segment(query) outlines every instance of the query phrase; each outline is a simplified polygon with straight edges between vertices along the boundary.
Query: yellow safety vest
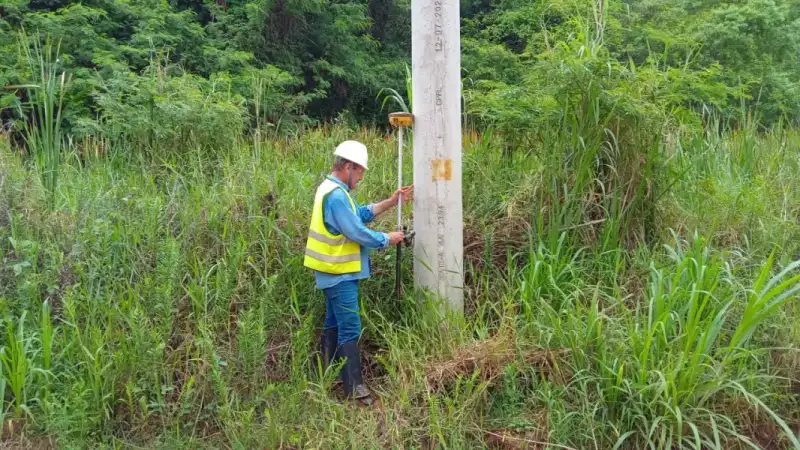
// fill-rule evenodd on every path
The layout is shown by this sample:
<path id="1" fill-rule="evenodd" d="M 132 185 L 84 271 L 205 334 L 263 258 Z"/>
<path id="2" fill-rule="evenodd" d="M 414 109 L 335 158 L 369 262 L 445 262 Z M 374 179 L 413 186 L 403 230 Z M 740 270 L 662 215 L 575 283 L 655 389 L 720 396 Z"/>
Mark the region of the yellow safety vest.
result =
<path id="1" fill-rule="evenodd" d="M 326 178 L 318 188 L 316 192 L 307 241 L 304 260 L 304 266 L 317 271 L 334 274 L 356 273 L 361 271 L 361 264 L 360 245 L 353 241 L 349 240 L 343 235 L 334 235 L 328 232 L 325 226 L 323 216 L 323 202 L 327 195 L 337 189 L 342 189 L 340 185 Z M 347 191 L 343 189 L 355 213 L 357 211 L 356 205 Z"/>

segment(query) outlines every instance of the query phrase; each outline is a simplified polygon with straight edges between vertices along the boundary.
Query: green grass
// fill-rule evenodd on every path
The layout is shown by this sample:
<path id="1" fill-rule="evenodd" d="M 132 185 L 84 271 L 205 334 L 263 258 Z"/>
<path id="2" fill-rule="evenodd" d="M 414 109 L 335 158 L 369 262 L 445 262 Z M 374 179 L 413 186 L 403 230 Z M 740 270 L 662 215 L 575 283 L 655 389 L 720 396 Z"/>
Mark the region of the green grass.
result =
<path id="1" fill-rule="evenodd" d="M 467 314 L 463 319 L 439 316 L 434 300 L 408 297 L 398 303 L 393 294 L 394 252 L 374 253 L 374 275 L 363 287 L 364 370 L 383 403 L 380 410 L 360 410 L 340 401 L 332 390 L 333 374 L 320 373 L 313 353 L 324 313 L 322 297 L 301 259 L 314 188 L 330 167 L 332 150 L 341 139 L 358 138 L 371 148 L 371 169 L 355 195 L 360 202 L 385 198 L 395 189 L 396 142 L 377 132 L 340 126 L 310 131 L 294 139 L 237 140 L 227 152 L 212 155 L 199 151 L 142 158 L 120 146 L 104 148 L 101 157 L 79 162 L 77 153 L 65 153 L 52 206 L 37 173 L 0 137 L 0 297 L 3 416 L 23 422 L 22 436 L 48 436 L 63 447 L 238 448 L 483 448 L 501 435 L 520 442 L 550 443 L 550 448 L 797 448 L 800 321 L 796 297 L 799 197 L 797 131 L 777 130 L 762 134 L 678 136 L 665 142 L 635 136 L 608 138 L 588 114 L 561 129 L 543 130 L 528 152 L 501 158 L 502 142 L 491 134 L 465 140 L 464 197 L 468 277 Z M 391 230 L 395 218 L 388 213 L 375 226 Z M 406 281 L 411 282 L 411 255 L 405 254 Z M 403 178 L 412 179 L 410 157 Z"/>
<path id="2" fill-rule="evenodd" d="M 26 85 L 13 87 L 25 90 L 28 101 L 26 105 L 18 104 L 18 110 L 21 117 L 27 117 L 22 126 L 28 151 L 34 156 L 40 175 L 42 184 L 49 194 L 51 203 L 55 194 L 63 150 L 66 146 L 66 137 L 62 129 L 62 114 L 65 94 L 71 79 L 61 66 L 60 53 L 60 42 L 55 44 L 50 39 L 46 40 L 43 49 L 39 36 L 32 40 L 22 31 L 19 35 L 19 47 L 24 53 L 22 60 L 26 61 L 34 83 Z"/>

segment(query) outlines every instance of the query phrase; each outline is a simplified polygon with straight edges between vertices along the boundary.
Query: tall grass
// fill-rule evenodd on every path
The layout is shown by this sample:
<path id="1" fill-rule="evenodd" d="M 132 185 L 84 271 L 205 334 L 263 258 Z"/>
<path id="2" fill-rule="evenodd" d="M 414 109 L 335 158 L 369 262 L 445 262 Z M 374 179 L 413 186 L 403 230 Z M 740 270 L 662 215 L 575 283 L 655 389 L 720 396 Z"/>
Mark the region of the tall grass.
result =
<path id="1" fill-rule="evenodd" d="M 32 39 L 23 30 L 19 35 L 19 46 L 25 57 L 21 59 L 27 62 L 31 83 L 14 87 L 25 90 L 27 103 L 18 105 L 19 114 L 23 117 L 23 128 L 27 150 L 34 159 L 40 174 L 41 181 L 47 192 L 52 205 L 58 180 L 59 168 L 62 160 L 66 137 L 62 131 L 64 99 L 71 78 L 61 67 L 60 42 L 54 44 L 50 38 L 46 38 L 43 47 L 39 35 Z"/>
<path id="2" fill-rule="evenodd" d="M 727 224 L 729 230 L 749 234 L 749 243 L 719 239 L 719 227 L 737 201 L 725 189 L 707 191 L 703 209 L 697 188 L 718 183 L 744 190 L 749 178 L 729 177 L 729 170 L 711 171 L 741 139 L 732 135 L 700 138 L 678 149 L 640 137 L 620 139 L 600 131 L 603 115 L 591 114 L 543 133 L 548 150 L 534 146 L 511 167 L 501 159 L 502 140 L 491 134 L 465 139 L 465 205 L 469 311 L 458 328 L 444 327 L 434 299 L 393 298 L 392 256 L 382 251 L 373 254 L 374 276 L 363 284 L 364 373 L 382 400 L 381 410 L 355 410 L 338 399 L 332 373 L 320 373 L 313 350 L 325 303 L 302 265 L 302 251 L 313 189 L 330 167 L 330 150 L 341 140 L 357 137 L 369 146 L 374 164 L 354 195 L 362 203 L 388 196 L 395 189 L 396 145 L 388 135 L 343 124 L 289 139 L 240 139 L 230 152 L 165 161 L 127 158 L 114 151 L 82 167 L 60 166 L 62 202 L 52 212 L 43 207 L 38 185 L 27 183 L 32 174 L 13 151 L 0 152 L 0 204 L 8 208 L 0 227 L 12 239 L 0 241 L 0 295 L 7 320 L 0 325 L 5 393 L 2 412 L 27 418 L 25 432 L 53 435 L 64 445 L 161 445 L 169 447 L 471 448 L 492 446 L 500 436 L 513 443 L 542 442 L 553 448 L 730 448 L 747 442 L 764 446 L 753 427 L 770 430 L 775 441 L 792 446 L 797 406 L 771 347 L 797 348 L 796 335 L 785 331 L 797 318 L 790 305 L 796 302 L 795 225 L 784 219 L 800 210 L 792 193 L 799 187 L 791 165 L 778 162 L 796 157 L 796 147 L 773 145 L 799 139 L 794 131 L 755 137 L 750 172 L 772 186 L 751 197 L 784 208 L 764 216 L 764 225 L 742 220 Z M 654 159 L 648 170 L 631 163 L 636 148 Z M 390 213 L 376 222 L 377 229 L 391 229 L 395 223 Z M 757 229 L 790 228 L 772 236 Z M 746 202 L 740 207 L 749 214 L 759 207 Z M 648 239 L 639 238 L 644 222 L 650 229 Z M 663 174 L 684 172 L 678 181 Z M 741 170 L 740 158 L 728 166 Z"/>
<path id="3" fill-rule="evenodd" d="M 407 65 L 405 68 L 406 73 L 405 82 L 405 93 L 409 103 L 407 103 L 402 95 L 396 90 L 392 88 L 384 88 L 379 91 L 376 98 L 379 98 L 386 92 L 381 103 L 381 111 L 385 108 L 387 103 L 391 102 L 396 104 L 397 108 L 402 112 L 411 112 L 411 105 L 413 105 L 412 76 L 410 70 Z"/>

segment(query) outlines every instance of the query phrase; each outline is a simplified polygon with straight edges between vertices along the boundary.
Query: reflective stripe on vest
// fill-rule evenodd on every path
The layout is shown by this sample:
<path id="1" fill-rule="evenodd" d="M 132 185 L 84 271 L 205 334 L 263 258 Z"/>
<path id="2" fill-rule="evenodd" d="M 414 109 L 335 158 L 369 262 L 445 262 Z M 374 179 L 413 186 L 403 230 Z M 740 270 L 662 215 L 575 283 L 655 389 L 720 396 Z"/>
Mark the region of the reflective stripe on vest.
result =
<path id="1" fill-rule="evenodd" d="M 309 232 L 309 236 L 319 241 L 332 245 L 341 245 L 345 243 L 347 239 L 343 236 L 338 238 L 330 238 L 322 234 L 317 232 L 310 228 Z"/>
<path id="2" fill-rule="evenodd" d="M 330 256 L 321 254 L 314 251 L 310 249 L 306 249 L 305 254 L 306 255 L 327 263 L 341 263 L 355 261 L 360 261 L 360 253 L 356 254 L 336 256 Z"/>
<path id="3" fill-rule="evenodd" d="M 342 189 L 342 186 L 326 178 L 321 184 L 316 191 L 304 257 L 304 266 L 322 272 L 337 274 L 361 272 L 361 249 L 358 243 L 348 240 L 344 235 L 332 235 L 325 226 L 323 215 L 323 203 L 325 198 L 336 189 Z M 357 212 L 357 206 L 347 191 L 343 189 L 343 191 L 347 197 L 354 212 Z"/>

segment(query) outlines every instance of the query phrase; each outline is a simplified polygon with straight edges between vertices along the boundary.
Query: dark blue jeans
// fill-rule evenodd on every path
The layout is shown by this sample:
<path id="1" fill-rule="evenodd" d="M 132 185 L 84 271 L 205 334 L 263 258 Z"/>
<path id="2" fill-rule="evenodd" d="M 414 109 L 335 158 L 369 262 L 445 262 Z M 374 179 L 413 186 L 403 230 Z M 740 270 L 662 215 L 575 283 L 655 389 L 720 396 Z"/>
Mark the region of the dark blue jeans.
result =
<path id="1" fill-rule="evenodd" d="M 334 286 L 323 290 L 326 300 L 326 314 L 325 318 L 324 329 L 338 328 L 338 345 L 359 339 L 361 333 L 361 324 L 359 312 L 358 297 L 359 282 L 355 280 L 341 282 Z"/>

